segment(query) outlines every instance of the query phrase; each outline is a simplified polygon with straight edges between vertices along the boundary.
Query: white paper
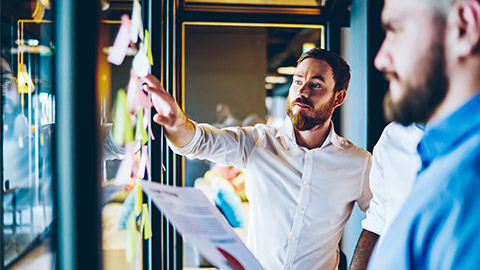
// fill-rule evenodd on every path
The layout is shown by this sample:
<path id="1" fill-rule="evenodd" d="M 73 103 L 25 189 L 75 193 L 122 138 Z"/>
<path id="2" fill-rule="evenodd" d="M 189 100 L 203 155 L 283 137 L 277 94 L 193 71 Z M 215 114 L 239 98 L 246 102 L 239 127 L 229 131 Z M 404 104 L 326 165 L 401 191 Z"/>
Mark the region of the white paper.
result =
<path id="1" fill-rule="evenodd" d="M 133 69 L 137 75 L 138 76 L 142 78 L 146 76 L 150 73 L 151 66 L 142 45 L 134 58 L 132 63 Z"/>
<path id="2" fill-rule="evenodd" d="M 205 196 L 200 190 L 188 187 L 175 187 L 142 180 L 140 183 L 144 191 L 187 241 L 191 242 L 209 262 L 221 269 L 227 269 L 242 270 L 246 269 L 251 270 L 264 269 L 236 234 L 223 216 Z"/>

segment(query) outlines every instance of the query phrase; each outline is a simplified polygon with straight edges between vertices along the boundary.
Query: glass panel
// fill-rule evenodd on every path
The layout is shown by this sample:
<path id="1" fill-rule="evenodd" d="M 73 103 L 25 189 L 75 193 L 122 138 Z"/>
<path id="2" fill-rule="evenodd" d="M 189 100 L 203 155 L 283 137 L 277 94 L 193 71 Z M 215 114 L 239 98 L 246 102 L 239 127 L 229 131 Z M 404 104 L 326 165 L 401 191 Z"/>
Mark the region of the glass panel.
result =
<path id="1" fill-rule="evenodd" d="M 185 111 L 192 120 L 202 123 L 210 123 L 216 127 L 238 126 L 249 126 L 261 123 L 279 126 L 286 117 L 285 112 L 286 99 L 298 57 L 305 51 L 313 47 L 324 47 L 323 36 L 323 26 L 259 24 L 199 23 L 185 23 L 184 28 L 184 77 L 183 82 Z M 235 192 L 242 201 L 243 220 L 228 220 L 234 227 L 243 223 L 244 227 L 235 228 L 241 238 L 245 240 L 248 221 L 248 203 L 245 197 L 242 171 L 232 167 L 224 167 L 201 160 L 190 160 L 185 157 L 185 171 L 184 180 L 186 186 L 194 186 L 203 190 L 212 200 L 217 199 L 211 186 L 219 185 Z M 189 243 L 184 243 L 184 267 L 198 267 L 209 265 Z"/>
<path id="2" fill-rule="evenodd" d="M 1 0 L 1 77 L 3 100 L 2 120 L 3 130 L 2 150 L 3 158 L 3 224 L 5 259 L 3 263 L 7 265 L 20 257 L 44 238 L 53 221 L 52 154 L 52 130 L 55 120 L 55 94 L 52 88 L 54 52 L 52 12 L 49 0 L 36 1 L 32 0 Z M 43 263 L 52 264 L 51 256 Z M 47 246 L 41 250 L 49 250 L 49 244 L 43 244 Z"/>
<path id="3" fill-rule="evenodd" d="M 190 3 L 198 3 L 221 4 L 235 4 L 256 5 L 280 6 L 300 6 L 315 7 L 324 6 L 326 1 L 308 0 L 185 0 L 185 3 L 189 4 Z"/>

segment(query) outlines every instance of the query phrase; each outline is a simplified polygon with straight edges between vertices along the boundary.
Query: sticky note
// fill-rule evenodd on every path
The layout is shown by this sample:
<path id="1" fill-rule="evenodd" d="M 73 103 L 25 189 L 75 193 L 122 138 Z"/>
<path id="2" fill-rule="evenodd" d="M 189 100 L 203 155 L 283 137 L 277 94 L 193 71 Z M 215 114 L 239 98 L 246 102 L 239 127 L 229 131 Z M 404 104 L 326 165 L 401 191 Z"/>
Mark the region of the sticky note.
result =
<path id="1" fill-rule="evenodd" d="M 147 165 L 148 167 L 148 148 L 147 146 L 143 146 L 142 148 L 142 152 L 140 160 L 138 167 L 137 176 L 143 179 L 145 175 L 145 170 Z"/>
<path id="2" fill-rule="evenodd" d="M 135 56 L 133 61 L 132 64 L 134 70 L 137 75 L 138 76 L 142 78 L 148 75 L 149 71 L 150 73 L 151 66 L 147 57 L 144 49 L 142 44 L 140 44 L 140 48 L 136 55 Z"/>
<path id="3" fill-rule="evenodd" d="M 149 33 L 147 29 L 145 29 L 145 34 L 144 45 L 146 52 L 146 54 L 148 58 L 150 65 L 154 66 L 153 65 L 153 58 L 151 48 L 150 38 Z"/>
<path id="4" fill-rule="evenodd" d="M 126 94 L 124 89 L 119 89 L 117 93 L 117 97 L 115 103 L 114 121 L 113 130 L 112 128 L 114 142 L 119 145 L 133 141 L 133 130 L 131 126 L 130 116 L 127 107 L 127 99 Z"/>
<path id="5" fill-rule="evenodd" d="M 131 263 L 134 261 L 136 253 L 137 247 L 137 239 L 136 235 L 137 233 L 136 226 L 136 222 L 135 215 L 132 213 L 129 217 L 127 221 L 127 225 L 126 244 L 126 259 L 127 263 Z"/>
<path id="6" fill-rule="evenodd" d="M 135 204 L 134 208 L 135 210 L 135 216 L 139 216 L 140 215 L 142 210 L 143 198 L 142 189 L 140 185 L 136 185 L 135 192 L 136 192 L 135 199 Z"/>
<path id="7" fill-rule="evenodd" d="M 140 89 L 140 84 L 138 76 L 136 74 L 132 68 L 130 71 L 130 77 L 127 90 L 127 102 L 130 113 L 135 113 L 139 107 L 140 106 L 138 98 L 138 91 L 142 89 Z"/>
<path id="8" fill-rule="evenodd" d="M 121 65 L 125 57 L 130 43 L 130 39 L 129 34 L 132 23 L 127 15 L 123 15 L 121 19 L 122 21 L 120 28 L 115 40 L 113 47 L 109 50 L 108 61 L 113 64 L 117 65 Z"/>
<path id="9" fill-rule="evenodd" d="M 132 155 L 127 153 L 127 154 L 124 159 L 121 163 L 117 172 L 115 179 L 115 184 L 121 186 L 126 185 L 130 182 L 131 178 L 131 172 L 132 174 L 134 160 Z"/>
<path id="10" fill-rule="evenodd" d="M 148 207 L 146 203 L 144 203 L 142 209 L 142 216 L 143 224 L 142 228 L 144 228 L 144 239 L 146 240 L 152 237 L 153 234 L 152 233 L 151 223 L 149 215 Z"/>
<path id="11" fill-rule="evenodd" d="M 149 98 L 145 92 L 139 88 L 137 90 L 137 96 L 139 103 L 142 108 L 149 108 L 153 107 L 153 105 Z"/>
<path id="12" fill-rule="evenodd" d="M 132 28 L 130 34 L 130 40 L 135 43 L 138 41 L 138 36 L 140 36 L 140 39 L 143 40 L 143 26 L 141 14 L 141 6 L 138 0 L 134 0 L 133 2 L 132 15 Z"/>
<path id="13" fill-rule="evenodd" d="M 147 141 L 148 143 L 148 134 L 146 130 L 143 126 L 143 118 L 144 120 L 143 109 L 141 108 L 139 108 L 136 115 L 137 119 L 136 124 L 136 130 L 135 139 L 136 141 L 140 140 L 141 141 L 141 145 L 144 145 Z"/>

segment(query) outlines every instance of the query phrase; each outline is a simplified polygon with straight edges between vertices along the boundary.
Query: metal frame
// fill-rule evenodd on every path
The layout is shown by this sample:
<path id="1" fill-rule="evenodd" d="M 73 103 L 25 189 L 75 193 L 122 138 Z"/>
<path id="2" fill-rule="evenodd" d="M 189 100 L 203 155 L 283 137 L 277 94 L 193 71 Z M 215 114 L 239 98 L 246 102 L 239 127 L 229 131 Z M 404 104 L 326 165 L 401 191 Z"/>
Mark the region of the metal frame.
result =
<path id="1" fill-rule="evenodd" d="M 55 239 L 57 253 L 55 265 L 60 269 L 102 269 L 101 238 L 100 179 L 99 125 L 99 118 L 97 99 L 96 71 L 97 63 L 99 24 L 100 1 L 88 1 L 58 0 L 56 4 L 56 33 L 57 53 L 55 63 L 55 76 L 56 80 L 55 91 L 57 95 L 57 127 L 54 148 L 56 155 L 55 170 L 56 196 L 56 215 L 58 222 L 57 238 Z M 88 20 L 84 17 L 88 13 Z"/>

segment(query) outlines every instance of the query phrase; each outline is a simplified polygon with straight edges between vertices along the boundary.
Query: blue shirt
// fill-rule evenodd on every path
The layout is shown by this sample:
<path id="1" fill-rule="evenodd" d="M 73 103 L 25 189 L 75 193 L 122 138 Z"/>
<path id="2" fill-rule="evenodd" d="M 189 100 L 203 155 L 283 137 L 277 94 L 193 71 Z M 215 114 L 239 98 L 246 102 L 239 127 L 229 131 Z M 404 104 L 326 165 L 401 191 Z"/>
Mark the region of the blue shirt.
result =
<path id="1" fill-rule="evenodd" d="M 368 269 L 478 269 L 480 262 L 480 95 L 477 95 L 448 117 L 432 127 L 428 127 L 424 137 L 420 142 L 418 148 L 422 163 L 422 167 L 412 191 L 396 219 L 384 236 L 383 242 L 377 246 Z"/>

